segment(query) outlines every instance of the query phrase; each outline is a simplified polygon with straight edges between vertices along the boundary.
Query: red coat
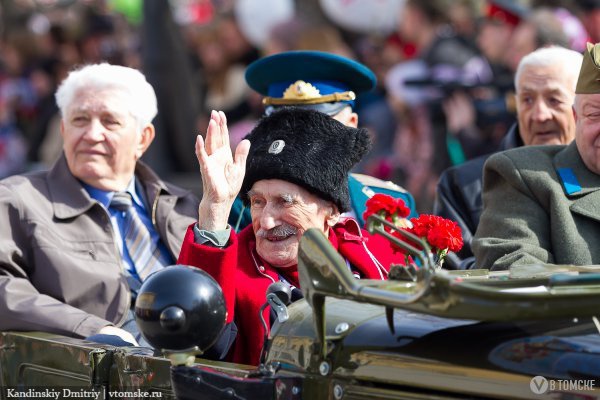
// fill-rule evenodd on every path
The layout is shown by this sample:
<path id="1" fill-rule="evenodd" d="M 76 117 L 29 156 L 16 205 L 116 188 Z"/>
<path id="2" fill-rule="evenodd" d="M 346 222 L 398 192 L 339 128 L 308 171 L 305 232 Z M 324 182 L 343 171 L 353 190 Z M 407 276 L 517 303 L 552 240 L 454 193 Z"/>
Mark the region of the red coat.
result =
<path id="1" fill-rule="evenodd" d="M 228 247 L 218 248 L 195 244 L 193 225 L 188 228 L 178 260 L 179 264 L 200 267 L 211 275 L 222 287 L 228 311 L 227 323 L 235 320 L 239 332 L 230 355 L 231 361 L 245 364 L 258 365 L 264 334 L 259 317 L 259 309 L 266 301 L 266 290 L 271 283 L 280 279 L 277 269 L 265 263 L 258 255 L 255 249 L 255 237 L 251 225 L 236 234 L 232 231 Z M 360 228 L 355 220 L 345 219 L 330 230 L 329 239 L 332 244 L 364 279 L 387 279 L 387 271 L 391 263 L 403 263 L 403 255 L 394 253 L 386 239 L 378 235 L 371 235 Z M 384 268 L 379 268 L 367 251 L 366 246 Z M 267 308 L 263 314 L 269 326 L 269 312 Z"/>

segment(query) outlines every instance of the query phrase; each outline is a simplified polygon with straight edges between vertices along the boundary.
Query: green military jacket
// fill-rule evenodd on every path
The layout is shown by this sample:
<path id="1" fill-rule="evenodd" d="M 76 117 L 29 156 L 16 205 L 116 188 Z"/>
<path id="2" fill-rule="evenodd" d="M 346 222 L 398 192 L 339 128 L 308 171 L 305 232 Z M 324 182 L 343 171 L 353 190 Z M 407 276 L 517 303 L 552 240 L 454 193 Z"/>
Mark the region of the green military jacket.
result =
<path id="1" fill-rule="evenodd" d="M 513 265 L 542 263 L 583 265 L 600 264 L 600 175 L 591 172 L 584 164 L 574 142 L 567 146 L 531 146 L 509 150 L 492 156 L 484 166 L 483 197 L 484 208 L 473 243 L 473 249 L 478 268 L 505 269 Z"/>

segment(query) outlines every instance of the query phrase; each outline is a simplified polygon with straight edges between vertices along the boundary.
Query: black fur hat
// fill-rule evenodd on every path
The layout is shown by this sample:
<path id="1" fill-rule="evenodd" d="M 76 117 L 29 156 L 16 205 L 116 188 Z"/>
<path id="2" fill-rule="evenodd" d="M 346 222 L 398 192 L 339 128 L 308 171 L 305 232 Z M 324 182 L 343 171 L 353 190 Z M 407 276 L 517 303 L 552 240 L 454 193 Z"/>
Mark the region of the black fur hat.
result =
<path id="1" fill-rule="evenodd" d="M 250 153 L 247 160 L 245 177 L 241 190 L 242 198 L 248 203 L 247 193 L 256 181 L 267 179 L 279 179 L 299 185 L 314 194 L 337 205 L 340 212 L 350 211 L 350 201 L 347 178 L 349 171 L 370 149 L 371 143 L 367 130 L 348 127 L 321 112 L 302 108 L 290 107 L 281 109 L 261 119 L 258 124 L 246 137 L 251 143 Z"/>

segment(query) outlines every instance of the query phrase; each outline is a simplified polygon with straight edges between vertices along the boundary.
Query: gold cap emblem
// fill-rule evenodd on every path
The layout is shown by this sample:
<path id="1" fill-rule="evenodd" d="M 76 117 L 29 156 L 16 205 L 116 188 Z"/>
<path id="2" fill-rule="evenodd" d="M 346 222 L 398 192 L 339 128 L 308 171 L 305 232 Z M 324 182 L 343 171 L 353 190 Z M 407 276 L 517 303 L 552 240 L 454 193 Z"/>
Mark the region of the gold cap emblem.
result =
<path id="1" fill-rule="evenodd" d="M 310 83 L 301 80 L 297 80 L 284 91 L 282 98 L 266 97 L 262 100 L 264 105 L 305 105 L 327 103 L 331 102 L 352 101 L 356 99 L 355 93 L 351 91 L 342 92 L 325 95 L 321 95 L 319 90 Z"/>
<path id="2" fill-rule="evenodd" d="M 310 99 L 321 97 L 320 91 L 311 84 L 301 80 L 298 80 L 292 84 L 284 91 L 283 95 L 283 99 L 299 100 Z"/>

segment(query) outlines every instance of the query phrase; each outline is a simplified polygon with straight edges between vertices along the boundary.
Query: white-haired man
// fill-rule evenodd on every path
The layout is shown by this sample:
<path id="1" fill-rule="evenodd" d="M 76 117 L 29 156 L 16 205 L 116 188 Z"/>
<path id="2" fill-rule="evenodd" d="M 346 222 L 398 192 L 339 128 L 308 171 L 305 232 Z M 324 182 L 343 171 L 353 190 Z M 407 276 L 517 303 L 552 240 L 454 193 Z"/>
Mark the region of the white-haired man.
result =
<path id="1" fill-rule="evenodd" d="M 517 117 L 518 123 L 513 125 L 501 143 L 500 151 L 522 146 L 552 144 L 568 144 L 575 138 L 575 123 L 571 107 L 574 100 L 576 83 L 583 56 L 577 52 L 556 46 L 539 49 L 527 55 L 520 61 L 515 78 Z M 482 199 L 482 185 L 483 165 L 490 155 L 486 155 L 444 171 L 438 183 L 433 213 L 457 221 L 461 228 L 465 245 L 458 255 L 450 255 L 446 263 L 452 268 L 462 269 L 472 267 L 474 262 L 471 246 L 471 242 L 477 228 L 483 208 Z"/>
<path id="2" fill-rule="evenodd" d="M 484 208 L 473 243 L 473 250 L 479 266 L 492 269 L 506 269 L 514 265 L 537 264 L 557 264 L 590 265 L 600 264 L 600 247 L 598 243 L 600 210 L 600 44 L 587 45 L 577 83 L 575 100 L 572 108 L 575 122 L 575 140 L 568 145 L 546 146 L 531 146 L 511 150 L 491 156 L 485 165 L 483 198 Z"/>
<path id="3" fill-rule="evenodd" d="M 72 71 L 57 90 L 55 97 L 61 113 L 61 134 L 64 142 L 63 154 L 49 171 L 13 176 L 0 182 L 0 271 L 0 330 L 43 331 L 84 338 L 99 334 L 114 335 L 134 344 L 140 340 L 132 313 L 133 300 L 142 282 L 149 274 L 174 262 L 180 249 L 187 226 L 197 220 L 198 199 L 187 191 L 160 180 L 157 175 L 139 160 L 154 139 L 155 131 L 151 122 L 157 113 L 156 97 L 153 89 L 140 72 L 131 68 L 97 63 Z"/>

